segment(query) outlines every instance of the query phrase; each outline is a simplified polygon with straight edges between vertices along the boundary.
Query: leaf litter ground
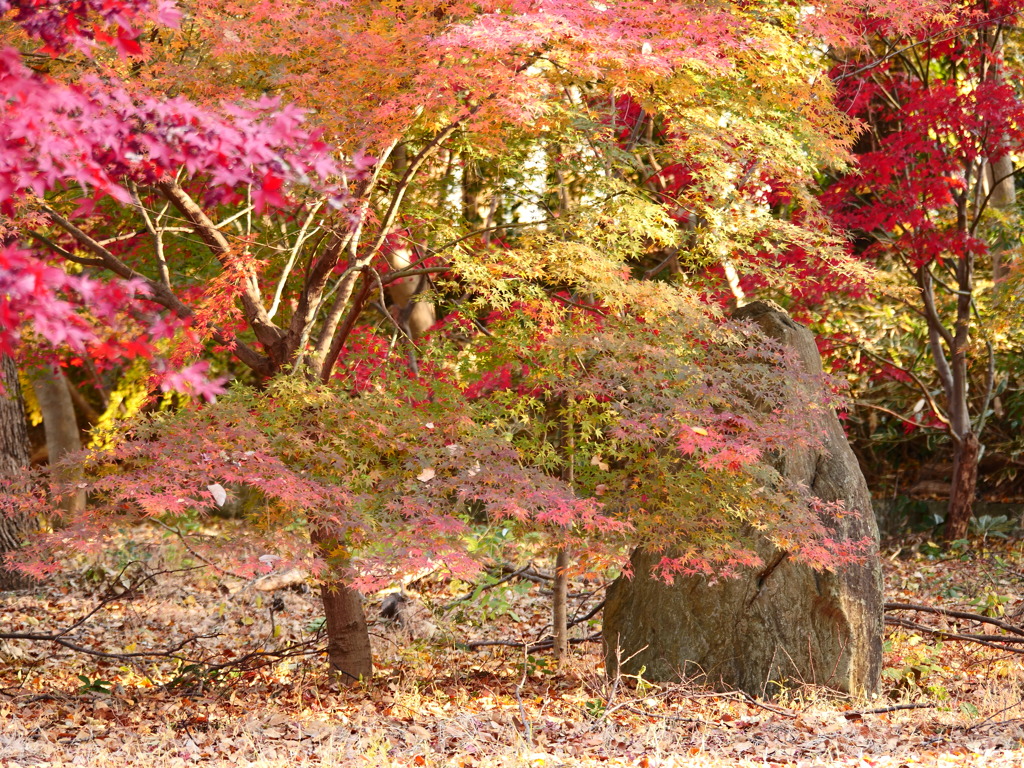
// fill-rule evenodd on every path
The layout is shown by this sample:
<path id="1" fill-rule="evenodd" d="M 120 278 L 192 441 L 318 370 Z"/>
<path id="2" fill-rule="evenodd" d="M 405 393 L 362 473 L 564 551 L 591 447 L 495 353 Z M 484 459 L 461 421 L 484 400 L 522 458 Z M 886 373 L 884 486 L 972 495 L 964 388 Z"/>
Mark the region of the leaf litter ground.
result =
<path id="1" fill-rule="evenodd" d="M 534 569 L 465 600 L 467 587 L 429 574 L 406 586 L 420 617 L 403 626 L 377 618 L 383 594 L 367 600 L 377 660 L 375 683 L 358 691 L 341 688 L 325 673 L 316 593 L 288 590 L 269 593 L 189 559 L 189 553 L 166 543 L 141 566 L 128 542 L 106 562 L 88 561 L 33 593 L 1 596 L 2 633 L 55 633 L 73 625 L 103 603 L 102 608 L 61 639 L 117 655 L 183 646 L 172 657 L 89 657 L 52 643 L 0 640 L 0 766 L 130 765 L 505 766 L 1011 766 L 1024 765 L 1024 668 L 1019 655 L 900 626 L 890 627 L 886 640 L 885 695 L 860 703 L 795 681 L 768 703 L 682 684 L 658 686 L 631 679 L 605 680 L 595 619 L 577 625 L 572 661 L 559 672 L 546 651 L 528 652 L 525 647 L 546 635 L 550 597 L 543 570 Z M 944 552 L 922 540 L 898 542 L 886 555 L 887 600 L 984 613 L 1018 625 L 1024 618 L 1024 546 L 1020 541 L 989 539 Z M 977 631 L 946 616 L 901 611 L 889 617 L 948 632 Z M 575 615 L 585 616 L 602 597 L 594 584 L 573 584 Z M 477 640 L 522 644 L 469 648 Z"/>

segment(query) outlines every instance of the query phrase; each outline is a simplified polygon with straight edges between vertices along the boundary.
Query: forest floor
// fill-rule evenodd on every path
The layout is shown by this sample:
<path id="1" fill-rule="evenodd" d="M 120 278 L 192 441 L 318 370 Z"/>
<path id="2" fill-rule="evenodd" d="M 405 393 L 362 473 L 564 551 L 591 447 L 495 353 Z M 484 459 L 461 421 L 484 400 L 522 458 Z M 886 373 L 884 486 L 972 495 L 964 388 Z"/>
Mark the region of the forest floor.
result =
<path id="1" fill-rule="evenodd" d="M 352 691 L 338 686 L 325 672 L 315 593 L 287 590 L 270 593 L 206 568 L 191 568 L 186 554 L 167 543 L 145 561 L 147 580 L 129 544 L 107 562 L 87 561 L 32 593 L 0 595 L 0 632 L 57 633 L 101 608 L 60 639 L 116 655 L 88 656 L 53 643 L 0 640 L 0 766 L 286 766 L 697 766 L 1024 766 L 1024 656 L 970 642 L 944 639 L 918 629 L 890 626 L 886 639 L 884 694 L 872 702 L 856 702 L 817 687 L 792 684 L 769 703 L 683 684 L 659 685 L 605 679 L 595 619 L 578 624 L 572 660 L 557 671 L 547 650 L 529 653 L 525 645 L 546 634 L 550 596 L 539 568 L 460 601 L 468 587 L 427 576 L 406 590 L 435 612 L 403 629 L 377 618 L 373 623 L 377 673 L 372 685 Z M 982 538 L 945 553 L 922 538 L 894 543 L 885 550 L 887 600 L 989 615 L 1015 625 L 1024 622 L 1024 542 L 1016 539 Z M 935 614 L 890 610 L 888 617 L 954 632 L 992 634 L 994 628 Z M 575 615 L 584 616 L 603 598 L 599 585 L 573 585 Z M 169 657 L 127 656 L 176 646 L 197 635 Z M 467 647 L 474 640 L 507 641 L 516 645 Z M 366 603 L 369 617 L 379 616 L 380 595 Z M 190 666 L 198 658 L 223 666 L 218 670 Z M 260 655 L 291 646 L 286 656 Z"/>

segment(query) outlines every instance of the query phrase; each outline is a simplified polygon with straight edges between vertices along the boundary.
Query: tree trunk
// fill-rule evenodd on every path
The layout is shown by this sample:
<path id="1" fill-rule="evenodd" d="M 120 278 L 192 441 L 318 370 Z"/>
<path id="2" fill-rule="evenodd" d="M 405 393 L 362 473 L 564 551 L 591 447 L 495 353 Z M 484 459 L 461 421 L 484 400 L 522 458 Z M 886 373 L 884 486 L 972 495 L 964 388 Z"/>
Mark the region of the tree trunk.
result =
<path id="1" fill-rule="evenodd" d="M 403 279 L 389 285 L 388 290 L 391 298 L 394 303 L 393 312 L 396 316 L 396 320 L 411 340 L 415 341 L 422 337 L 437 321 L 436 312 L 433 302 L 416 300 L 416 296 L 424 292 L 429 286 L 429 281 L 424 274 Z M 410 244 L 389 250 L 385 255 L 392 269 L 397 271 L 408 268 L 418 256 Z"/>
<path id="2" fill-rule="evenodd" d="M 559 667 L 567 660 L 569 644 L 568 639 L 568 612 L 567 608 L 568 594 L 568 570 L 571 562 L 568 548 L 564 545 L 557 550 L 553 585 L 552 624 L 553 652 Z M 575 475 L 574 471 L 576 447 L 575 438 L 575 426 L 570 412 L 567 418 L 567 436 L 566 441 L 567 461 L 564 477 L 570 488 L 575 489 Z"/>
<path id="3" fill-rule="evenodd" d="M 325 626 L 328 642 L 328 659 L 331 670 L 336 673 L 345 685 L 354 685 L 361 681 L 369 681 L 372 676 L 372 650 L 360 593 L 339 580 L 335 579 L 322 584 L 321 597 L 325 614 Z M 311 531 L 311 540 L 332 569 L 342 571 L 347 564 L 347 556 L 337 554 L 344 549 L 336 539 L 316 527 Z"/>
<path id="4" fill-rule="evenodd" d="M 567 549 L 563 547 L 557 551 L 554 579 L 553 612 L 553 648 L 556 661 L 561 665 L 566 659 L 568 655 L 568 631 L 567 612 L 569 555 Z"/>
<path id="5" fill-rule="evenodd" d="M 30 375 L 33 390 L 43 416 L 49 465 L 51 469 L 51 479 L 57 488 L 59 506 L 65 513 L 75 513 L 85 508 L 85 494 L 83 490 L 76 490 L 70 486 L 81 479 L 80 468 L 63 466 L 59 462 L 68 455 L 81 450 L 81 441 L 73 402 L 67 380 L 57 365 L 45 365 L 31 371 Z"/>
<path id="6" fill-rule="evenodd" d="M 966 538 L 970 521 L 972 517 L 977 483 L 980 446 L 978 438 L 973 432 L 968 432 L 954 443 L 952 484 L 943 537 L 948 541 Z"/>
<path id="7" fill-rule="evenodd" d="M 16 365 L 10 357 L 3 356 L 0 360 L 0 377 L 5 392 L 0 396 L 0 479 L 13 477 L 25 471 L 29 464 L 29 448 L 26 419 Z M 6 554 L 20 548 L 26 536 L 35 526 L 31 516 L 5 516 L 0 513 L 0 591 L 28 587 L 32 582 L 28 577 L 15 570 L 5 567 L 4 560 Z"/>
<path id="8" fill-rule="evenodd" d="M 361 681 L 368 681 L 372 676 L 372 651 L 360 594 L 340 581 L 322 585 L 321 592 L 325 613 L 328 642 L 328 658 L 331 670 L 336 672 L 345 684 L 353 685 Z"/>

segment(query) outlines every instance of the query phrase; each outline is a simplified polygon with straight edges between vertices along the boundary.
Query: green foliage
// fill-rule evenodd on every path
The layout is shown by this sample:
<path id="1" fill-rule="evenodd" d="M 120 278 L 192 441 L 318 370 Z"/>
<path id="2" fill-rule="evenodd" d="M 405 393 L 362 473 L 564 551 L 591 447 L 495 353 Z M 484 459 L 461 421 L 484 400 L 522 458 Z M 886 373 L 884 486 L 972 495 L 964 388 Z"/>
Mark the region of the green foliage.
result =
<path id="1" fill-rule="evenodd" d="M 83 683 L 78 689 L 79 694 L 89 693 L 112 694 L 111 687 L 114 684 L 110 681 L 98 678 L 93 679 L 84 674 L 80 674 L 76 677 Z"/>
<path id="2" fill-rule="evenodd" d="M 985 514 L 978 516 L 971 521 L 971 527 L 972 533 L 979 535 L 984 539 L 990 536 L 1003 539 L 1008 538 L 1008 534 L 1017 528 L 1017 522 L 1009 519 L 1008 515 L 1002 515 L 994 516 Z"/>
<path id="3" fill-rule="evenodd" d="M 495 619 L 507 616 L 518 623 L 523 619 L 514 610 L 515 598 L 524 594 L 530 590 L 532 585 L 527 581 L 517 582 L 506 581 L 498 585 L 499 577 L 488 576 L 478 580 L 474 591 L 464 602 L 475 607 L 481 624 L 487 624 Z M 465 616 L 465 612 L 460 612 L 461 617 Z"/>
<path id="4" fill-rule="evenodd" d="M 894 689 L 909 696 L 924 695 L 943 700 L 948 699 L 948 692 L 939 678 L 945 671 L 939 655 L 941 648 L 941 642 L 934 645 L 928 645 L 918 636 L 909 636 L 904 644 L 905 650 L 901 658 L 897 660 L 895 665 L 883 669 L 882 677 L 891 681 Z M 893 646 L 892 642 L 887 642 L 885 650 L 891 653 Z"/>
<path id="5" fill-rule="evenodd" d="M 546 656 L 536 656 L 528 653 L 525 660 L 525 667 L 527 675 L 532 677 L 540 675 L 554 675 L 558 673 L 558 668 L 551 658 Z M 588 701 L 588 714 L 590 711 Z"/>
<path id="6" fill-rule="evenodd" d="M 981 595 L 976 596 L 970 603 L 977 611 L 983 615 L 995 618 L 1001 617 L 1005 615 L 1005 606 L 1011 602 L 1012 598 L 1008 596 L 997 593 L 991 585 L 986 585 Z"/>

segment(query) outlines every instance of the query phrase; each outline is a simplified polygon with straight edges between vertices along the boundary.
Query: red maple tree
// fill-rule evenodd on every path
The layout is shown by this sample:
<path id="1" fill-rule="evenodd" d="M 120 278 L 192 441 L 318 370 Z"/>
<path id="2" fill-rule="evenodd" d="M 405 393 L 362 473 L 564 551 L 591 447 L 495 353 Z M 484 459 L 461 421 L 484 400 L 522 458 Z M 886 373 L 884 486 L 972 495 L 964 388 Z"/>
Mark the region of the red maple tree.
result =
<path id="1" fill-rule="evenodd" d="M 994 395 L 996 372 L 993 346 L 979 314 L 979 273 L 998 280 L 1002 272 L 1000 247 L 991 243 L 993 210 L 1014 205 L 1014 157 L 1024 150 L 1024 104 L 1013 84 L 1019 70 L 1004 55 L 1003 38 L 1021 9 L 1018 2 L 966 3 L 948 16 L 907 37 L 875 17 L 863 20 L 862 31 L 872 44 L 870 51 L 842 62 L 833 72 L 843 110 L 862 121 L 865 130 L 856 147 L 857 167 L 834 182 L 822 197 L 834 220 L 853 234 L 859 256 L 909 279 L 917 295 L 902 306 L 924 320 L 933 367 L 927 373 L 904 361 L 892 361 L 907 380 L 918 385 L 926 407 L 952 438 L 953 458 L 952 482 L 945 536 L 957 540 L 966 534 L 975 496 L 982 445 L 980 439 Z"/>

